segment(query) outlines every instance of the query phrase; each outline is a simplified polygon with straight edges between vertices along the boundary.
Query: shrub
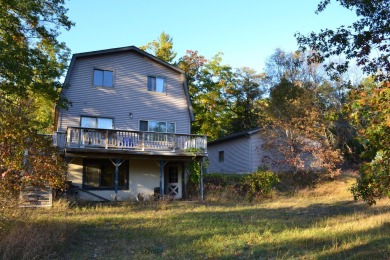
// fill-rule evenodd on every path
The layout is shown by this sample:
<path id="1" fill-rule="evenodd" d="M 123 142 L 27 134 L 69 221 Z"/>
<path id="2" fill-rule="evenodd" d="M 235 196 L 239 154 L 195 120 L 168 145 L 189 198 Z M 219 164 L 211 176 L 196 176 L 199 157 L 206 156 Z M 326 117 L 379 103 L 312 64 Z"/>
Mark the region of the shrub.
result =
<path id="1" fill-rule="evenodd" d="M 205 185 L 206 184 L 212 184 L 212 185 L 225 187 L 229 185 L 233 185 L 234 186 L 240 183 L 243 177 L 243 175 L 237 174 L 223 174 L 215 173 L 211 173 L 209 174 L 205 174 L 203 180 Z"/>
<path id="2" fill-rule="evenodd" d="M 260 169 L 252 174 L 220 174 L 216 173 L 210 174 L 206 174 L 204 177 L 205 192 L 207 199 L 215 201 L 234 201 L 248 199 L 251 201 L 255 198 L 262 198 L 270 196 L 275 186 L 279 181 L 279 179 L 273 172 Z"/>
<path id="3" fill-rule="evenodd" d="M 241 189 L 243 193 L 247 196 L 249 200 L 253 200 L 253 198 L 258 196 L 265 197 L 271 195 L 273 189 L 279 181 L 279 179 L 273 172 L 265 170 L 258 170 L 258 171 L 248 175 L 244 176 L 241 182 Z"/>

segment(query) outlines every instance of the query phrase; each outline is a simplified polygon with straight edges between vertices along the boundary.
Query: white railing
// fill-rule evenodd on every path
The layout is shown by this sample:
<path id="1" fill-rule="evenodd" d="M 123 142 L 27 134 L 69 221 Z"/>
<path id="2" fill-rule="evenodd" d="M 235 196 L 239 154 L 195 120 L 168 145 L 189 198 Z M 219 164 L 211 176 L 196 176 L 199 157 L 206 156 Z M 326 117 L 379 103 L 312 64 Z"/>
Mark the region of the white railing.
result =
<path id="1" fill-rule="evenodd" d="M 138 151 L 149 151 L 156 150 L 178 152 L 182 152 L 207 153 L 207 137 L 202 135 L 194 135 L 150 132 L 134 131 L 122 130 L 75 127 L 68 127 L 66 132 L 58 132 L 53 135 L 53 139 L 54 145 L 64 148 L 94 148 L 117 149 L 126 149 Z"/>

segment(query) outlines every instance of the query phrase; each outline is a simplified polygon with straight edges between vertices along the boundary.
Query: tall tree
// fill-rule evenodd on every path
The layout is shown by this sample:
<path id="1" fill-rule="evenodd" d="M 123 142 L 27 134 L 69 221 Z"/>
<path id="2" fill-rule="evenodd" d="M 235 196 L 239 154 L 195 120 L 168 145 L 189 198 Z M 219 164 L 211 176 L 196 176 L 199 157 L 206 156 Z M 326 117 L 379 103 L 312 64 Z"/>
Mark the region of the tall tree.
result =
<path id="1" fill-rule="evenodd" d="M 356 59 L 359 66 L 368 74 L 376 75 L 379 81 L 385 80 L 390 81 L 390 65 L 389 61 L 390 51 L 390 1 L 386 0 L 380 1 L 337 0 L 342 6 L 348 9 L 355 11 L 359 19 L 351 25 L 347 26 L 342 26 L 335 30 L 329 29 L 322 30 L 319 34 L 313 32 L 307 36 L 297 33 L 296 36 L 301 49 L 305 50 L 308 48 L 313 51 L 308 58 L 309 62 L 321 63 L 327 58 L 336 55 L 345 54 L 346 60 L 343 62 L 332 62 L 325 67 L 330 72 L 342 73 L 346 71 L 349 65 L 350 59 Z M 322 0 L 318 6 L 316 13 L 320 13 L 330 4 L 331 0 Z M 337 74 L 332 75 L 337 76 Z"/>
<path id="2" fill-rule="evenodd" d="M 233 84 L 228 85 L 226 91 L 226 95 L 229 102 L 231 104 L 229 109 L 232 111 L 232 116 L 230 122 L 231 127 L 230 132 L 236 132 L 255 128 L 259 126 L 259 116 L 261 111 L 257 103 L 262 98 L 263 90 L 260 85 L 261 81 L 264 77 L 264 74 L 257 74 L 254 70 L 247 67 L 235 70 Z"/>
<path id="3" fill-rule="evenodd" d="M 386 196 L 390 196 L 390 102 L 390 82 L 379 83 L 375 83 L 372 78 L 367 78 L 362 84 L 360 88 L 352 90 L 349 94 L 350 101 L 347 106 L 346 110 L 350 117 L 351 121 L 356 127 L 358 131 L 358 137 L 364 149 L 361 155 L 365 161 L 360 168 L 360 177 L 357 182 L 352 191 L 356 199 L 362 199 L 370 204 L 375 204 L 377 199 Z"/>
<path id="4" fill-rule="evenodd" d="M 14 1 L 0 0 L 0 50 L 0 90 L 3 97 L 6 95 L 16 95 L 20 97 L 25 97 L 32 93 L 35 93 L 51 100 L 56 100 L 59 95 L 59 90 L 63 86 L 59 79 L 63 74 L 69 52 L 64 43 L 58 41 L 59 28 L 63 28 L 69 30 L 73 24 L 66 15 L 67 10 L 64 6 L 64 0 L 34 1 L 36 0 Z"/>
<path id="5" fill-rule="evenodd" d="M 326 68 L 333 78 L 338 78 L 339 74 L 347 70 L 350 60 L 355 59 L 364 72 L 372 76 L 378 84 L 370 87 L 362 85 L 350 92 L 349 113 L 352 113 L 356 126 L 364 122 L 365 128 L 360 128 L 359 136 L 368 153 L 372 155 L 368 157 L 370 161 L 363 164 L 360 169 L 360 178 L 353 190 L 356 199 L 360 198 L 371 204 L 375 203 L 375 200 L 384 196 L 390 196 L 389 176 L 390 168 L 390 146 L 388 140 L 390 125 L 388 119 L 388 111 L 390 84 L 390 64 L 389 60 L 390 54 L 390 0 L 378 1 L 337 0 L 342 6 L 356 12 L 358 20 L 349 26 L 342 26 L 336 30 L 326 29 L 317 34 L 313 32 L 307 36 L 300 34 L 296 35 L 300 48 L 314 50 L 308 58 L 308 62 L 321 62 L 333 55 L 345 54 L 346 61 L 341 63 L 333 62 L 329 63 Z M 317 13 L 323 11 L 329 4 L 331 0 L 322 0 L 318 6 Z"/>
<path id="6" fill-rule="evenodd" d="M 44 115 L 49 113 L 59 99 L 60 91 L 62 84 L 60 80 L 65 68 L 69 52 L 64 43 L 58 42 L 57 37 L 61 28 L 68 30 L 74 25 L 66 15 L 67 10 L 64 6 L 64 0 L 57 0 L 37 1 L 33 0 L 15 1 L 0 0 L 0 140 L 0 193 L 4 195 L 9 193 L 13 194 L 27 185 L 40 186 L 49 184 L 54 188 L 60 188 L 64 186 L 64 164 L 58 153 L 51 145 L 51 141 L 37 133 L 48 127 L 47 121 Z M 60 102 L 59 105 L 65 106 L 65 102 Z"/>
<path id="7" fill-rule="evenodd" d="M 312 168 L 320 168 L 333 175 L 338 174 L 338 165 L 340 162 L 340 155 L 338 151 L 332 148 L 327 137 L 327 122 L 316 103 L 316 97 L 314 91 L 310 88 L 299 86 L 291 82 L 286 79 L 282 78 L 281 82 L 273 87 L 270 92 L 269 103 L 265 108 L 268 112 L 269 119 L 271 124 L 263 130 L 270 138 L 268 144 L 272 149 L 276 149 L 279 153 L 283 155 L 281 165 L 287 164 L 298 170 L 307 168 L 306 165 L 311 156 L 314 164 Z"/>
<path id="8" fill-rule="evenodd" d="M 233 84 L 233 72 L 230 66 L 222 64 L 222 53 L 217 53 L 212 59 L 207 60 L 196 51 L 187 51 L 186 55 L 180 59 L 179 67 L 185 71 L 195 115 L 195 121 L 192 125 L 192 133 L 207 134 L 210 140 L 214 140 L 229 133 L 229 110 L 227 109 L 229 105 L 229 101 L 226 97 L 226 90 L 229 85 Z"/>
<path id="9" fill-rule="evenodd" d="M 298 52 L 294 53 L 289 53 L 279 48 L 277 48 L 271 56 L 267 59 L 266 64 L 265 70 L 266 78 L 266 82 L 270 88 L 281 82 L 282 78 L 292 82 L 295 82 L 299 80 L 299 76 L 302 66 L 302 62 L 300 59 Z"/>
<path id="10" fill-rule="evenodd" d="M 148 50 L 152 52 L 152 54 L 161 59 L 169 63 L 172 63 L 175 58 L 177 54 L 173 49 L 173 40 L 168 33 L 162 32 L 157 40 L 153 40 L 153 41 L 148 43 L 145 45 L 140 47 L 140 49 L 144 50 Z"/>
<path id="11" fill-rule="evenodd" d="M 35 116 L 36 104 L 33 100 L 29 99 L 25 100 L 18 98 L 13 100 L 9 99 L 8 100 L 0 99 L 0 196 L 5 197 L 17 195 L 17 192 L 27 186 L 44 187 L 48 185 L 55 189 L 61 189 L 65 187 L 66 169 L 66 165 L 57 149 L 52 146 L 52 140 L 46 136 L 37 133 L 40 126 L 39 122 L 32 120 Z"/>

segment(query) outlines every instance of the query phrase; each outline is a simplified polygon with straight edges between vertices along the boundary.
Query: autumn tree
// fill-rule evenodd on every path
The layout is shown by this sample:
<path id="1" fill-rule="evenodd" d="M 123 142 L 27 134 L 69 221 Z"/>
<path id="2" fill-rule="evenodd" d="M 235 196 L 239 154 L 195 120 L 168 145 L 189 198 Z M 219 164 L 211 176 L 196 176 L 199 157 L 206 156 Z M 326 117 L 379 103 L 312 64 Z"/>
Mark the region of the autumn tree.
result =
<path id="1" fill-rule="evenodd" d="M 346 71 L 352 59 L 356 59 L 358 65 L 368 74 L 375 75 L 379 81 L 390 80 L 390 64 L 388 60 L 390 53 L 390 47 L 389 43 L 390 39 L 390 2 L 386 0 L 384 1 L 367 1 L 345 0 L 336 0 L 342 6 L 350 10 L 355 11 L 359 19 L 351 25 L 345 26 L 341 26 L 335 30 L 331 29 L 325 29 L 318 33 L 312 32 L 308 37 L 299 33 L 295 35 L 302 50 L 310 49 L 314 51 L 308 57 L 309 62 L 322 63 L 326 59 L 335 55 L 345 54 L 345 62 L 332 62 L 326 65 L 326 69 L 330 72 L 342 73 Z M 322 0 L 318 6 L 316 13 L 322 12 L 330 4 L 331 0 Z"/>
<path id="2" fill-rule="evenodd" d="M 67 102 L 61 102 L 59 93 L 62 87 L 61 79 L 66 65 L 69 52 L 64 43 L 58 42 L 57 37 L 61 28 L 68 30 L 74 25 L 66 15 L 67 10 L 64 6 L 64 0 L 36 1 L 32 0 L 18 1 L 10 1 L 0 0 L 0 7 L 0 65 L 0 192 L 13 194 L 27 185 L 39 186 L 49 184 L 54 188 L 64 186 L 63 163 L 48 139 L 38 134 L 48 127 L 49 122 L 46 118 L 56 103 L 64 108 Z"/>
<path id="3" fill-rule="evenodd" d="M 148 43 L 145 45 L 140 47 L 140 49 L 147 51 L 151 51 L 152 54 L 158 58 L 165 61 L 169 63 L 172 63 L 175 58 L 177 54 L 173 49 L 173 40 L 168 33 L 162 32 L 158 38 L 158 39 Z"/>
<path id="4" fill-rule="evenodd" d="M 390 196 L 390 102 L 390 83 L 386 82 L 376 83 L 372 78 L 368 78 L 362 83 L 360 88 L 354 89 L 349 93 L 349 101 L 346 109 L 352 122 L 358 131 L 358 138 L 364 149 L 361 155 L 365 161 L 360 168 L 360 177 L 352 189 L 355 199 L 361 199 L 370 204 L 375 204 L 377 199 L 386 196 Z"/>
<path id="5" fill-rule="evenodd" d="M 51 138 L 42 134 L 38 134 L 39 122 L 32 120 L 35 116 L 35 111 L 37 108 L 31 100 L 20 99 L 8 100 L 0 99 L 0 193 L 2 197 L 17 195 L 18 192 L 27 186 L 42 187 L 49 186 L 53 188 L 60 189 L 65 188 L 66 165 L 57 149 L 53 147 Z"/>
<path id="6" fill-rule="evenodd" d="M 271 88 L 268 106 L 264 107 L 268 112 L 270 124 L 262 130 L 269 138 L 267 146 L 271 149 L 282 155 L 280 162 L 273 162 L 282 168 L 286 165 L 290 166 L 295 171 L 307 169 L 323 170 L 332 175 L 335 175 L 339 173 L 338 167 L 340 162 L 340 155 L 338 151 L 332 148 L 327 137 L 327 123 L 320 109 L 315 105 L 316 99 L 315 93 L 310 88 L 303 86 L 299 86 L 285 79 L 283 77 L 280 83 Z"/>
<path id="7" fill-rule="evenodd" d="M 306 169 L 322 169 L 332 174 L 337 174 L 340 161 L 340 155 L 337 149 L 332 143 L 332 114 L 334 113 L 333 104 L 328 98 L 336 93 L 332 85 L 328 83 L 321 70 L 321 64 L 305 64 L 305 52 L 286 52 L 277 48 L 267 61 L 265 71 L 265 83 L 269 90 L 269 97 L 266 103 L 262 103 L 262 110 L 266 111 L 268 123 L 263 129 L 263 134 L 269 137 L 266 147 L 276 150 L 280 156 L 271 163 L 286 170 L 285 164 L 291 166 L 295 171 Z M 313 161 L 313 167 L 309 167 L 308 162 Z"/>
<path id="8" fill-rule="evenodd" d="M 210 140 L 214 140 L 229 133 L 231 113 L 229 109 L 230 103 L 226 96 L 227 89 L 232 86 L 234 78 L 234 74 L 231 67 L 222 63 L 222 53 L 217 54 L 208 61 L 196 51 L 187 51 L 186 55 L 179 59 L 179 68 L 183 69 L 186 75 L 190 94 L 195 115 L 195 121 L 192 125 L 192 133 L 207 134 Z"/>
<path id="9" fill-rule="evenodd" d="M 350 64 L 351 60 L 356 60 L 357 65 L 367 74 L 372 76 L 376 83 L 370 87 L 362 85 L 350 91 L 349 102 L 347 107 L 359 131 L 360 142 L 365 146 L 364 157 L 370 161 L 363 163 L 360 169 L 360 178 L 353 190 L 356 199 L 362 199 L 371 204 L 375 203 L 375 200 L 384 196 L 390 196 L 389 176 L 390 146 L 388 142 L 388 135 L 390 126 L 388 119 L 390 68 L 389 58 L 390 54 L 390 1 L 371 1 L 337 0 L 341 6 L 356 12 L 358 19 L 352 25 L 339 27 L 335 30 L 325 29 L 318 33 L 313 32 L 307 36 L 300 34 L 295 35 L 302 50 L 310 49 L 313 53 L 308 56 L 308 62 L 321 62 L 334 55 L 345 54 L 346 62 L 330 62 L 325 68 L 333 78 L 339 78 L 340 73 L 345 72 Z M 318 5 L 317 13 L 321 12 L 330 4 L 331 0 L 324 0 Z M 372 156 L 366 157 L 367 153 Z M 359 126 L 365 125 L 365 128 Z"/>

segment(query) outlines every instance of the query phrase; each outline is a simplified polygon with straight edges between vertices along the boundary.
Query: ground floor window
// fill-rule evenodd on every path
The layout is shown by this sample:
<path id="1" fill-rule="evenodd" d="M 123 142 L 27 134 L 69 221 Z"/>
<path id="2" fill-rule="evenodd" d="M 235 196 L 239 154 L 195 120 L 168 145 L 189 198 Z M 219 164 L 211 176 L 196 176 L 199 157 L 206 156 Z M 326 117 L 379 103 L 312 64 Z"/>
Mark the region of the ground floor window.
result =
<path id="1" fill-rule="evenodd" d="M 220 157 L 218 159 L 220 163 L 224 162 L 224 151 L 222 150 L 223 151 L 219 151 L 218 157 Z"/>
<path id="2" fill-rule="evenodd" d="M 106 159 L 84 159 L 83 176 L 83 188 L 88 189 L 115 190 L 115 171 L 116 167 L 110 160 Z M 119 167 L 118 189 L 128 189 L 129 167 L 128 161 L 124 161 Z M 111 160 L 115 163 L 116 161 L 115 159 Z"/>

